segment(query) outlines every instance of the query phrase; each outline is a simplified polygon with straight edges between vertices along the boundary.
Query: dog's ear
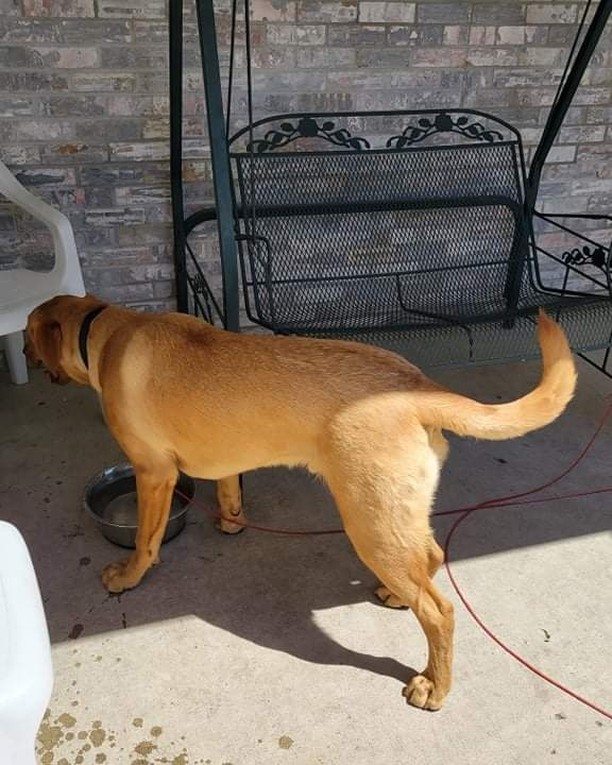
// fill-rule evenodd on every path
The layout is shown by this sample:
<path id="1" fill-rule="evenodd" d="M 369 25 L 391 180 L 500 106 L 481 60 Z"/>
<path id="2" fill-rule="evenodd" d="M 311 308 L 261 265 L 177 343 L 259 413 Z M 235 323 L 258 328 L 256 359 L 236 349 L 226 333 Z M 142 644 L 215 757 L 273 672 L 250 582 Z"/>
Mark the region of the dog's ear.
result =
<path id="1" fill-rule="evenodd" d="M 54 320 L 42 320 L 37 325 L 35 330 L 33 339 L 34 353 L 48 371 L 50 377 L 53 382 L 62 382 L 67 381 L 66 376 L 62 369 L 60 363 L 62 343 L 62 332 L 60 323 Z"/>

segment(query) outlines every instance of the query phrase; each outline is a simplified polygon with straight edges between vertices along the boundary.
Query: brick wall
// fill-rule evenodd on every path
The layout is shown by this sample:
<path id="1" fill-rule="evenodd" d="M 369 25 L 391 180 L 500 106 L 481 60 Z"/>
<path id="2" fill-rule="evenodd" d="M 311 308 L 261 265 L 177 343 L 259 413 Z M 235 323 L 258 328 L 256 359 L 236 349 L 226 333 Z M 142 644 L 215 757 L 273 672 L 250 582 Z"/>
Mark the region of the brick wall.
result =
<path id="1" fill-rule="evenodd" d="M 168 169 L 167 3 L 163 0 L 0 0 L 0 155 L 23 182 L 66 213 L 74 226 L 88 288 L 107 299 L 153 309 L 173 305 L 173 286 Z M 252 0 L 256 116 L 275 111 L 465 106 L 489 110 L 521 127 L 528 148 L 538 139 L 585 2 L 475 0 L 471 2 L 382 2 L 375 0 Z M 600 46 L 551 157 L 542 188 L 544 210 L 609 211 L 612 199 L 612 104 L 611 100 L 612 36 L 609 32 Z M 188 204 L 192 207 L 212 197 L 207 142 L 203 129 L 201 88 L 192 6 L 186 2 L 185 175 L 189 181 Z M 45 232 L 0 202 L 0 268 L 49 266 L 49 243 Z M 222 61 L 227 64 L 229 33 L 229 1 L 216 2 Z M 194 246 L 218 281 L 215 245 L 211 236 L 201 235 Z M 245 103 L 237 97 L 237 116 Z"/>

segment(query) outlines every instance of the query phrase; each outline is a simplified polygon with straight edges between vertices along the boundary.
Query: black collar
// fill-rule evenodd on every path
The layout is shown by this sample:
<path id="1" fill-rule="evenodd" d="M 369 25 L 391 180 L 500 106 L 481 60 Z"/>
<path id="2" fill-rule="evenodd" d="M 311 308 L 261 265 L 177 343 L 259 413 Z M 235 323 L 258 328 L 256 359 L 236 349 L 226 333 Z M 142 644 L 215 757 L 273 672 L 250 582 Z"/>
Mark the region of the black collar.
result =
<path id="1" fill-rule="evenodd" d="M 92 323 L 95 319 L 107 306 L 101 305 L 89 312 L 84 318 L 80 328 L 79 337 L 79 348 L 82 360 L 87 370 L 88 368 L 88 357 L 87 344 L 90 328 Z"/>

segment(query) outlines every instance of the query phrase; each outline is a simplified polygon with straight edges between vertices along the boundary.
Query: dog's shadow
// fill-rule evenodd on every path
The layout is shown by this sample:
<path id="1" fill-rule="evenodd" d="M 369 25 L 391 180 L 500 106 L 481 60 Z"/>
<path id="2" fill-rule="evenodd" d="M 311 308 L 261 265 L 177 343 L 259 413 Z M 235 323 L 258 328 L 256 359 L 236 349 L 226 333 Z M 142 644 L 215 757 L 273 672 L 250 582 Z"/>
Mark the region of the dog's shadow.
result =
<path id="1" fill-rule="evenodd" d="M 345 665 L 392 678 L 404 684 L 417 672 L 403 663 L 404 646 L 400 652 L 401 661 L 352 649 L 327 633 L 325 626 L 334 620 L 333 633 L 342 635 L 353 617 L 355 634 L 361 628 L 360 613 L 320 618 L 318 612 L 367 603 L 380 610 L 380 637 L 374 641 L 385 653 L 385 633 L 392 619 L 406 635 L 405 658 L 424 659 L 425 640 L 413 613 L 388 611 L 372 595 L 377 580 L 359 561 L 345 535 L 299 536 L 269 534 L 252 528 L 231 537 L 214 529 L 215 489 L 213 482 L 198 482 L 198 492 L 185 531 L 161 549 L 161 566 L 153 568 L 137 588 L 118 597 L 106 596 L 99 579 L 103 566 L 127 554 L 104 540 L 86 517 L 81 516 L 77 536 L 69 542 L 70 557 L 88 561 L 76 582 L 68 567 L 58 569 L 53 558 L 52 593 L 48 595 L 47 612 L 53 642 L 193 615 L 212 625 L 262 647 L 286 653 L 301 660 L 324 665 Z M 605 505 L 576 508 L 569 514 L 553 503 L 538 506 L 537 514 L 529 507 L 483 515 L 453 548 L 453 558 L 469 558 L 603 531 L 609 525 Z M 325 487 L 305 472 L 283 469 L 257 471 L 245 476 L 245 509 L 252 524 L 280 529 L 339 529 L 341 522 Z M 442 484 L 438 506 L 465 505 L 472 491 L 451 478 L 464 472 L 451 456 L 447 481 Z M 495 459 L 482 444 L 473 445 L 482 467 L 478 482 L 500 480 L 489 475 L 486 459 Z M 456 516 L 433 519 L 439 541 L 443 541 Z M 597 483 L 597 464 L 584 466 L 580 481 Z M 523 449 L 538 451 L 539 434 L 524 443 Z M 40 568 L 39 577 L 45 595 L 47 574 Z M 512 447 L 503 447 L 509 460 L 513 457 Z M 345 642 L 362 645 L 363 640 L 351 638 Z M 419 635 L 419 647 L 415 653 L 414 633 Z M 499 488 L 507 494 L 510 484 Z M 492 485 L 484 490 L 494 495 Z"/>
<path id="2" fill-rule="evenodd" d="M 360 563 L 345 535 L 305 536 L 277 535 L 250 529 L 236 535 L 224 535 L 215 529 L 213 513 L 217 512 L 213 483 L 199 481 L 196 501 L 184 532 L 161 549 L 161 565 L 153 568 L 138 587 L 117 597 L 105 596 L 98 576 L 103 566 L 127 553 L 99 538 L 97 531 L 83 518 L 81 544 L 91 562 L 70 606 L 63 606 L 54 598 L 47 606 L 52 642 L 61 641 L 76 631 L 83 636 L 191 615 L 260 646 L 282 652 L 311 663 L 352 666 L 406 683 L 417 671 L 394 659 L 363 653 L 341 645 L 316 622 L 315 612 L 368 601 L 384 615 L 401 619 L 403 628 L 421 632 L 415 617 L 410 612 L 387 612 L 372 594 L 376 583 L 372 574 Z M 337 528 L 342 525 L 325 487 L 303 472 L 280 469 L 260 471 L 245 477 L 245 510 L 253 524 L 286 529 L 314 529 Z M 359 615 L 355 616 L 355 633 L 359 631 Z M 82 611 L 74 610 L 78 598 Z"/>

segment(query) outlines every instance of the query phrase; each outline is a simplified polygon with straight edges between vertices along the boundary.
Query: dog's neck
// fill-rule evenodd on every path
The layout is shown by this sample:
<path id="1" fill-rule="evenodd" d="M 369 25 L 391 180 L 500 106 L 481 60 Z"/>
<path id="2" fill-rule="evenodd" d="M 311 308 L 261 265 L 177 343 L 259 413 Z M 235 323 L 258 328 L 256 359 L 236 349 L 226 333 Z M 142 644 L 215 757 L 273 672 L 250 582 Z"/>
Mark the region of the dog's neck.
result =
<path id="1" fill-rule="evenodd" d="M 107 307 L 106 305 L 101 305 L 89 312 L 82 320 L 78 337 L 79 351 L 83 364 L 88 371 L 89 369 L 89 363 L 87 343 L 88 341 L 90 329 L 93 322 Z"/>
<path id="2" fill-rule="evenodd" d="M 64 371 L 75 382 L 97 388 L 97 358 L 91 352 L 91 339 L 94 333 L 98 338 L 101 333 L 105 333 L 116 323 L 111 320 L 114 313 L 124 310 L 105 304 L 90 304 L 76 314 L 68 318 L 62 322 L 64 352 L 61 360 Z M 95 327 L 91 327 L 95 319 Z"/>

